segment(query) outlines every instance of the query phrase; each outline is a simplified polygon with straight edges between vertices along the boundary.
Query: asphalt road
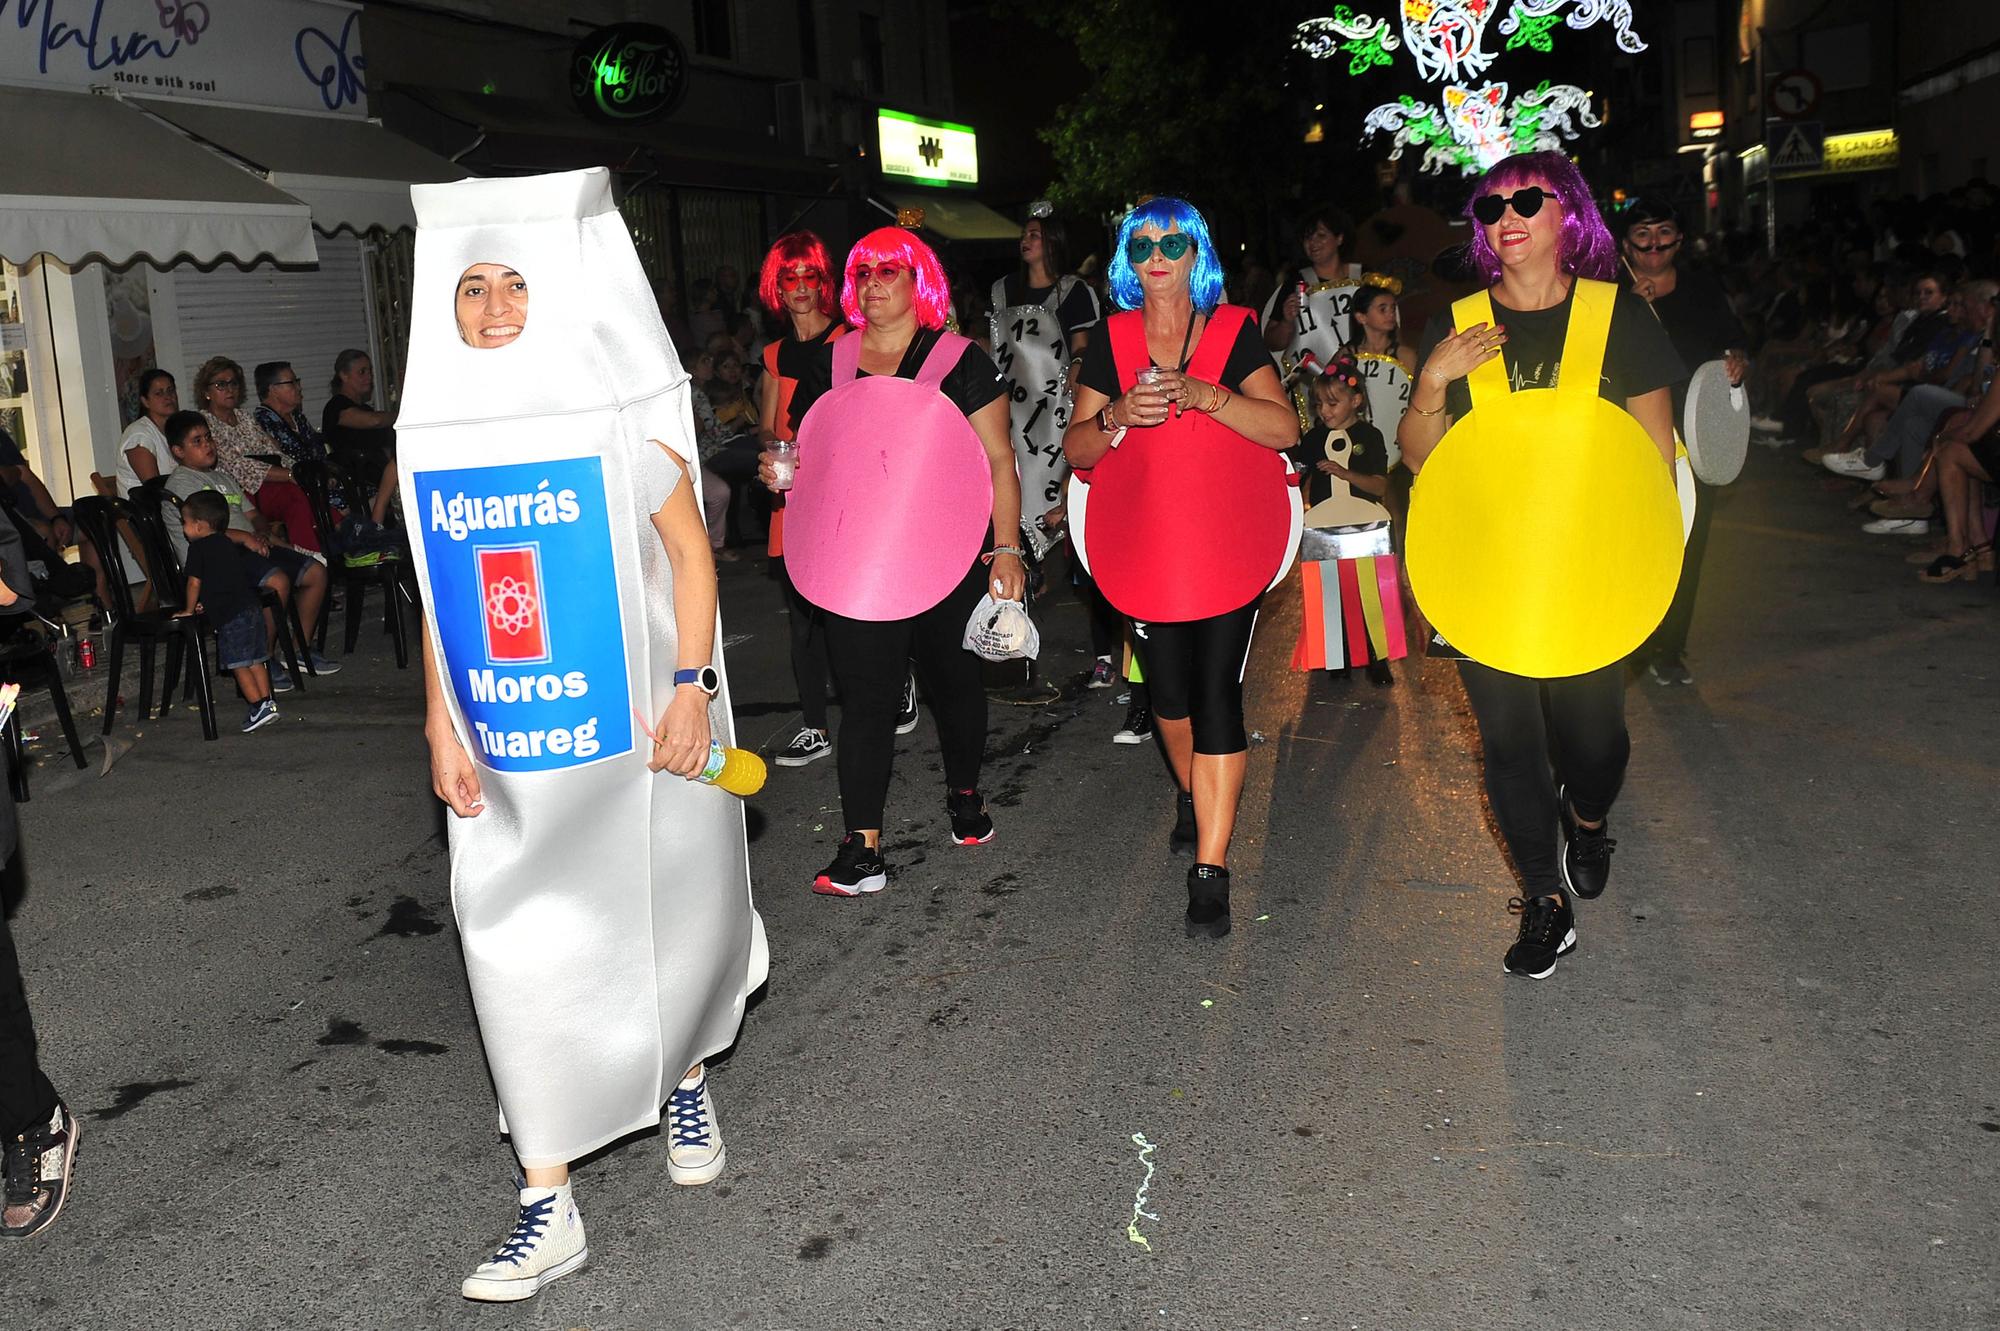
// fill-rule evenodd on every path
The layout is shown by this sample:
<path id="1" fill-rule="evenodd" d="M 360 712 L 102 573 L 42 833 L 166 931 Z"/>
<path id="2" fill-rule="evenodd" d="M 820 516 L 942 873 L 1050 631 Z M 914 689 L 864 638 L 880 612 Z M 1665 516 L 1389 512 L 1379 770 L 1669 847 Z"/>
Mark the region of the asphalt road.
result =
<path id="1" fill-rule="evenodd" d="M 1482 809 L 1474 730 L 1451 665 L 1401 666 L 1392 690 L 1287 672 L 1297 606 L 1277 593 L 1259 631 L 1250 680 L 1251 765 L 1234 865 L 1236 932 L 1219 945 L 1181 936 L 1182 862 L 1166 854 L 1171 801 L 1155 755 L 1107 743 L 1121 713 L 1105 693 L 1080 693 L 1082 616 L 1065 604 L 1044 615 L 1054 704 L 994 707 L 986 782 L 1000 836 L 986 848 L 948 846 L 929 722 L 904 742 L 890 813 L 891 888 L 876 899 L 834 902 L 805 890 L 839 828 L 833 763 L 775 774 L 754 808 L 753 870 L 773 954 L 771 986 L 712 1077 L 731 1165 L 714 1186 L 672 1188 L 657 1136 L 622 1143 L 577 1172 L 593 1262 L 522 1307 L 465 1305 L 456 1284 L 512 1219 L 508 1174 L 450 916 L 438 811 L 427 790 L 414 672 L 396 672 L 380 639 L 342 676 L 286 701 L 280 726 L 204 745 L 191 713 L 150 724 L 105 778 L 48 763 L 23 814 L 28 884 L 14 919 L 50 1072 L 85 1123 L 73 1205 L 45 1238 L 0 1247 L 0 1323 L 9 1328 L 536 1327 L 557 1328 L 1608 1328 L 1992 1328 L 2000 1323 L 2000 1042 L 1995 1021 L 1999 599 L 1990 585 L 1927 588 L 1841 509 L 1839 487 L 1763 452 L 1720 508 L 1687 689 L 1630 688 L 1634 752 L 1609 893 L 1579 908 L 1580 949 L 1542 984 L 1502 976 L 1513 884 Z M 795 725 L 773 587 L 747 562 L 725 570 L 724 607 L 745 740 L 781 743 Z"/>

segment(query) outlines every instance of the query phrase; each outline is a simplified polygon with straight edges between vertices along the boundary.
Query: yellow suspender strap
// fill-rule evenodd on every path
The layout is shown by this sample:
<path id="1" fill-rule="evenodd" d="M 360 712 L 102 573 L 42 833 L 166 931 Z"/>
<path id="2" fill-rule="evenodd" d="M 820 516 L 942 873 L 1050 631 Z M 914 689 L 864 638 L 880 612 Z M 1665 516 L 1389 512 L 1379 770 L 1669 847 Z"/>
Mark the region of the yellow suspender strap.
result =
<path id="1" fill-rule="evenodd" d="M 1574 283 L 1569 320 L 1565 336 L 1558 390 L 1597 396 L 1599 389 L 1616 291 L 1610 283 L 1579 278 Z"/>
<path id="2" fill-rule="evenodd" d="M 1482 402 L 1500 399 L 1510 391 L 1503 356 L 1497 355 L 1465 376 L 1474 411 Z M 1482 290 L 1455 301 L 1452 307 L 1455 332 L 1481 323 L 1492 325 L 1494 321 L 1493 308 L 1487 292 Z"/>

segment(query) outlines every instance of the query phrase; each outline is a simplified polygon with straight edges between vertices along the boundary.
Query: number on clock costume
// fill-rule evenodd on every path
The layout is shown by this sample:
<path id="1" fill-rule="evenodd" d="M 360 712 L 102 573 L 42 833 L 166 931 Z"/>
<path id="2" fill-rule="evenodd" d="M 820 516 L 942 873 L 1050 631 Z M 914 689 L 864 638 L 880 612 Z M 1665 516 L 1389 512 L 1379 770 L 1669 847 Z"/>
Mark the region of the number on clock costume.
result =
<path id="1" fill-rule="evenodd" d="M 650 517 L 686 477 L 653 440 L 694 464 L 688 387 L 602 170 L 412 187 L 418 230 L 408 381 L 398 424 L 402 492 L 430 636 L 454 729 L 480 771 L 484 812 L 449 822 L 454 914 L 503 1124 L 524 1166 L 560 1165 L 660 1120 L 659 1109 L 687 1068 L 733 1042 L 749 995 L 765 980 L 769 954 L 750 896 L 743 805 L 721 789 L 646 770 L 650 749 L 634 710 L 650 725 L 673 693 L 677 643 L 672 569 Z M 462 344 L 450 308 L 460 274 L 473 263 L 506 263 L 527 281 L 532 301 L 524 330 L 512 344 L 481 350 Z M 727 683 L 708 708 L 712 734 L 727 744 L 733 735 Z M 719 624 L 711 664 L 724 669 Z"/>
<path id="2" fill-rule="evenodd" d="M 1414 595 L 1438 634 L 1473 660 L 1509 674 L 1545 679 L 1583 674 L 1620 660 L 1637 648 L 1663 619 L 1678 580 L 1684 526 L 1674 480 L 1651 438 L 1624 409 L 1597 394 L 1616 289 L 1604 282 L 1576 280 L 1558 388 L 1511 391 L 1502 357 L 1496 356 L 1467 376 L 1473 409 L 1449 429 L 1416 478 L 1405 552 Z M 1494 322 L 1490 298 L 1482 291 L 1453 304 L 1455 327 Z"/>
<path id="3" fill-rule="evenodd" d="M 1065 466 L 1061 440 L 1070 418 L 1071 400 L 1067 368 L 1072 357 L 1060 317 L 1061 304 L 1079 282 L 1074 276 L 1063 276 L 1040 304 L 1005 305 L 1006 279 L 997 280 L 992 288 L 991 341 L 994 357 L 1009 387 L 1010 435 L 1015 451 L 1022 495 L 1022 527 L 1037 531 L 1036 518 L 1062 501 Z"/>
<path id="4" fill-rule="evenodd" d="M 1401 363 L 1392 356 L 1369 352 L 1356 352 L 1355 356 L 1369 406 L 1369 419 L 1382 434 L 1387 450 L 1387 466 L 1393 467 L 1400 461 L 1400 448 L 1396 437 L 1399 424 L 1408 406 L 1412 391 L 1412 383 Z"/>
<path id="5" fill-rule="evenodd" d="M 1069 487 L 1071 536 L 1090 573 L 1112 606 L 1125 616 L 1144 622 L 1190 622 L 1240 609 L 1285 576 L 1298 549 L 1304 511 L 1288 460 L 1277 451 L 1259 446 L 1206 414 L 1184 409 L 1156 426 L 1133 429 L 1091 469 L 1077 469 Z M 1210 384 L 1220 380 L 1232 345 L 1250 310 L 1222 304 L 1209 317 L 1185 372 Z M 1151 364 L 1141 310 L 1116 313 L 1105 322 L 1122 395 L 1132 390 L 1138 371 Z"/>
<path id="6" fill-rule="evenodd" d="M 846 336 L 833 345 L 831 389 L 815 402 L 798 426 L 799 456 L 795 483 L 787 498 L 787 568 L 796 588 L 812 605 L 853 619 L 888 621 L 910 618 L 935 606 L 962 581 L 981 551 L 992 516 L 992 472 L 986 452 L 971 424 L 939 388 L 970 343 L 947 332 L 938 338 L 913 381 L 890 375 L 858 376 L 862 336 Z"/>

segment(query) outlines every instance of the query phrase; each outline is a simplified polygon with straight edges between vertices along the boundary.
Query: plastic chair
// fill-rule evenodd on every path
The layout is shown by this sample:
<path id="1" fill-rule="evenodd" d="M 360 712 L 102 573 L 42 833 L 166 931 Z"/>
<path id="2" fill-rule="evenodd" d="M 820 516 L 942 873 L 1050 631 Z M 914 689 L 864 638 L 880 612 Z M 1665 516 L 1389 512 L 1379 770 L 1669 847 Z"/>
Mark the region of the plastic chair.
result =
<path id="1" fill-rule="evenodd" d="M 385 552 L 374 565 L 349 566 L 343 554 L 332 507 L 332 495 L 340 493 L 349 513 L 366 512 L 366 505 L 337 464 L 302 459 L 293 469 L 294 478 L 307 495 L 323 550 L 327 551 L 330 571 L 339 585 L 345 606 L 344 653 L 353 654 L 361 632 L 364 597 L 371 586 L 380 588 L 383 598 L 383 625 L 393 642 L 398 669 L 408 667 L 409 640 L 402 610 L 404 601 L 415 607 L 415 597 L 410 586 L 407 563 L 399 552 Z M 331 615 L 323 616 L 318 629 L 318 644 L 323 652 Z"/>
<path id="2" fill-rule="evenodd" d="M 183 651 L 194 657 L 188 683 L 197 695 L 205 740 L 216 740 L 218 735 L 202 621 L 197 617 L 176 617 L 166 607 L 137 611 L 125 576 L 118 525 L 121 518 L 133 519 L 131 502 L 93 497 L 79 497 L 72 508 L 80 531 L 95 545 L 104 564 L 113 601 L 113 619 L 106 651 L 108 684 L 102 732 L 108 735 L 115 725 L 125 643 L 136 642 L 140 653 L 140 720 L 152 716 L 152 675 L 156 642 L 167 643 L 167 682 L 160 711 L 163 717 L 169 706 Z M 146 525 L 133 521 L 152 561 L 160 561 L 160 554 L 151 550 Z M 171 549 L 166 550 L 167 562 L 156 563 L 163 571 L 171 565 Z"/>
<path id="3" fill-rule="evenodd" d="M 29 614 L 0 616 L 0 638 L 10 639 L 0 646 L 0 676 L 27 687 L 44 687 L 48 690 L 62 730 L 76 766 L 81 769 L 87 765 L 82 743 L 78 735 L 52 640 L 46 637 L 16 632 L 31 623 Z M 10 718 L 15 742 L 20 743 L 18 708 Z M 20 799 L 27 799 L 24 767 L 19 783 Z"/>

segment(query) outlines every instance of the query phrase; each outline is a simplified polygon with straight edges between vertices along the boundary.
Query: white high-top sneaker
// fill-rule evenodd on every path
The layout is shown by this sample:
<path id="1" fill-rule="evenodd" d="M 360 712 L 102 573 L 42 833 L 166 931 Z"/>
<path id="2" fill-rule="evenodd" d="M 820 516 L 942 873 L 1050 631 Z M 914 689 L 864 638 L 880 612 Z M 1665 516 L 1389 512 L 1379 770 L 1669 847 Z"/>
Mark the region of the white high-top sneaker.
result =
<path id="1" fill-rule="evenodd" d="M 589 1258 L 584 1228 L 569 1183 L 553 1188 L 523 1188 L 519 1194 L 519 1211 L 513 1230 L 491 1258 L 481 1263 L 462 1285 L 462 1295 L 469 1300 L 498 1302 L 517 1301 L 532 1297 L 547 1284 L 581 1267 Z"/>
<path id="2" fill-rule="evenodd" d="M 668 1100 L 669 1141 L 668 1172 L 674 1184 L 690 1186 L 710 1183 L 724 1171 L 725 1150 L 713 1104 L 707 1088 L 704 1069 L 678 1084 Z"/>

